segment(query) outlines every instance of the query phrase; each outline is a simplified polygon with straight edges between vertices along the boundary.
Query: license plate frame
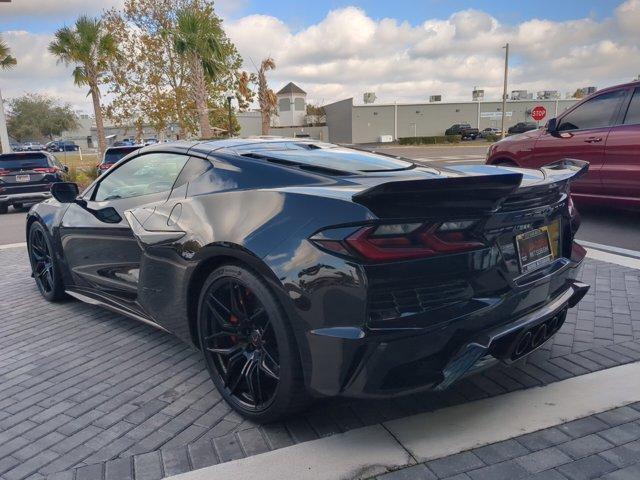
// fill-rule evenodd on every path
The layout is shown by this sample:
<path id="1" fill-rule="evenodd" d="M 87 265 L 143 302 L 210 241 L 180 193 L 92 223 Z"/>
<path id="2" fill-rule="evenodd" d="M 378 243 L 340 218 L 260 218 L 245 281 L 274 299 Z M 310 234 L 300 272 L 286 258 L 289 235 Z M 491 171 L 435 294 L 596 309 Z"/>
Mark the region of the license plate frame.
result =
<path id="1" fill-rule="evenodd" d="M 15 179 L 17 183 L 27 183 L 31 181 L 31 178 L 29 174 L 19 174 L 15 176 Z"/>
<path id="2" fill-rule="evenodd" d="M 521 273 L 528 273 L 543 267 L 551 263 L 554 257 L 552 245 L 549 230 L 549 226 L 545 225 L 516 235 L 515 240 L 516 250 L 518 254 L 518 261 Z"/>

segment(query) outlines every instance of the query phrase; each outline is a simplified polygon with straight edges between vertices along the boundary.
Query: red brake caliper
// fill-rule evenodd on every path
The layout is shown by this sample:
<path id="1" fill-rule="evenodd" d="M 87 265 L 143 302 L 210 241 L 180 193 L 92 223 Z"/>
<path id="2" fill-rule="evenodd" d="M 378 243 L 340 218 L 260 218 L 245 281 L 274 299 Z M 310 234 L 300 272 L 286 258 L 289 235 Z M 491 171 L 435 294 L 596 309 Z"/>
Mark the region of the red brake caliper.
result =
<path id="1" fill-rule="evenodd" d="M 230 323 L 235 325 L 236 324 L 238 323 L 238 320 L 236 316 L 232 315 L 231 314 L 229 321 Z M 233 335 L 231 335 L 230 338 L 233 343 L 235 344 L 239 343 L 237 341 L 237 336 Z"/>

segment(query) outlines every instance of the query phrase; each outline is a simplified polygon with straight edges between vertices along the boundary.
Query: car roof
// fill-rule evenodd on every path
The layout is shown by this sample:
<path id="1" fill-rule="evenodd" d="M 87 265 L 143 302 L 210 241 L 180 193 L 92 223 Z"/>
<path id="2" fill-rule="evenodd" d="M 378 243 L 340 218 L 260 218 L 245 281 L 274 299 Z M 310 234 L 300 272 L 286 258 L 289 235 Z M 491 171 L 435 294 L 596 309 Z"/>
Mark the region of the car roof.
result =
<path id="1" fill-rule="evenodd" d="M 414 168 L 414 164 L 410 160 L 394 156 L 341 146 L 307 138 L 281 138 L 237 138 L 196 142 L 175 142 L 144 147 L 140 152 L 147 152 L 160 151 L 192 154 L 197 153 L 205 156 L 215 153 L 233 155 L 244 158 L 263 161 L 274 164 L 293 166 L 304 169 L 311 169 L 328 173 L 353 174 L 364 172 L 370 172 L 400 170 Z"/>

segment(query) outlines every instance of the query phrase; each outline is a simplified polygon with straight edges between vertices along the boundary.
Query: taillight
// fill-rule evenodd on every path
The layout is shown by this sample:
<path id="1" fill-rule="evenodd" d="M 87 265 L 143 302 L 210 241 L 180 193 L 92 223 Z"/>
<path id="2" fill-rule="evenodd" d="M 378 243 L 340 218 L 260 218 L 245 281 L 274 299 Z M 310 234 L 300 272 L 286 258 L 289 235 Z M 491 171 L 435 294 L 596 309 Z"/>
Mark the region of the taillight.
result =
<path id="1" fill-rule="evenodd" d="M 323 238 L 312 238 L 314 242 L 324 249 L 343 255 L 351 255 L 355 254 L 369 261 L 382 261 L 403 260 L 430 257 L 443 254 L 467 251 L 483 247 L 483 243 L 473 238 L 471 231 L 476 222 L 471 220 L 466 221 L 385 224 L 363 227 L 342 240 Z"/>
<path id="2" fill-rule="evenodd" d="M 49 174 L 53 174 L 59 171 L 60 170 L 56 167 L 44 167 L 42 168 L 33 168 L 33 171 L 40 173 Z"/>
<path id="3" fill-rule="evenodd" d="M 103 163 L 98 166 L 98 168 L 101 170 L 108 170 L 112 165 L 113 164 Z"/>
<path id="4" fill-rule="evenodd" d="M 11 174 L 10 173 L 10 171 L 8 170 L 0 169 L 0 176 L 7 175 Z"/>

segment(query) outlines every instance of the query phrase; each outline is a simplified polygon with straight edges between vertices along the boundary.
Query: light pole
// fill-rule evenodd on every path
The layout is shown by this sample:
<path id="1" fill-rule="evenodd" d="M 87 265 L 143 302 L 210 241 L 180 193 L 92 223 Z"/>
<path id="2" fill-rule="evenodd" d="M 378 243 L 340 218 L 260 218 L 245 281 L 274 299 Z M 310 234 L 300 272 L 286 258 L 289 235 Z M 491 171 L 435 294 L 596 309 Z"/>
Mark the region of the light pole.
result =
<path id="1" fill-rule="evenodd" d="M 0 90 L 0 142 L 1 146 L 0 153 L 9 153 L 12 151 L 8 136 L 4 107 L 2 96 Z"/>
<path id="2" fill-rule="evenodd" d="M 505 136 L 505 125 L 506 107 L 507 91 L 508 69 L 509 46 L 509 42 L 502 48 L 505 48 L 505 54 L 504 77 L 503 93 L 502 106 L 502 112 L 501 133 L 501 137 L 504 138 Z"/>
<path id="3" fill-rule="evenodd" d="M 232 101 L 235 96 L 233 93 L 229 91 L 225 94 L 227 102 L 228 110 L 228 135 L 229 137 L 233 137 L 232 116 Z"/>

